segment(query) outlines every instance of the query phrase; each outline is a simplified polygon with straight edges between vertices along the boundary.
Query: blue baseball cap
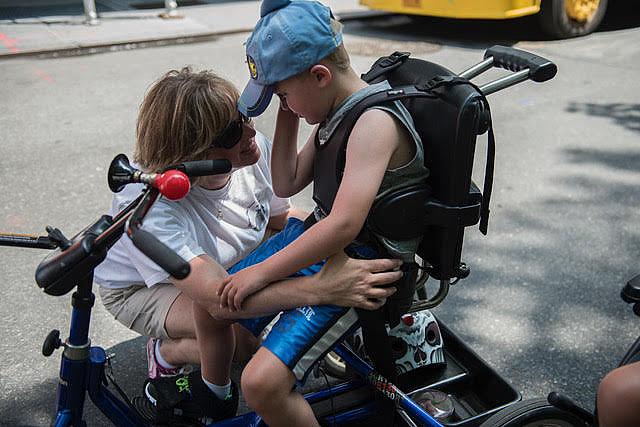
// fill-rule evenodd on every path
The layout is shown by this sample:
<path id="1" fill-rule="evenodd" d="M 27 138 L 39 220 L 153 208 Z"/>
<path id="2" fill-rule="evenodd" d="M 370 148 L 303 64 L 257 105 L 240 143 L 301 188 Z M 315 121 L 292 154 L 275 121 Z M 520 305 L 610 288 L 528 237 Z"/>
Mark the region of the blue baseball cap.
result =
<path id="1" fill-rule="evenodd" d="M 334 31 L 331 24 L 332 14 L 329 8 L 316 1 L 308 0 L 264 0 L 261 6 L 261 16 L 246 44 L 247 62 L 251 78 L 238 101 L 238 110 L 247 117 L 254 117 L 263 113 L 268 106 L 272 97 L 274 84 L 305 71 L 333 52 L 342 42 L 342 33 L 338 30 Z"/>

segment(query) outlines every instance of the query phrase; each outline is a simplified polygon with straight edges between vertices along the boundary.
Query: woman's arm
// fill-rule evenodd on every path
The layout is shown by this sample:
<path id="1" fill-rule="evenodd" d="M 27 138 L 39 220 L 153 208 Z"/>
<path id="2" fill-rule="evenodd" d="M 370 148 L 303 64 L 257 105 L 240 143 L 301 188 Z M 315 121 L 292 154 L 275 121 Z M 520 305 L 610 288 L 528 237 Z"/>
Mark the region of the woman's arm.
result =
<path id="1" fill-rule="evenodd" d="M 191 274 L 184 280 L 172 279 L 172 283 L 209 312 L 213 317 L 227 319 L 250 318 L 275 313 L 300 306 L 330 304 L 368 309 L 378 309 L 386 299 L 396 291 L 394 287 L 383 287 L 400 279 L 403 274 L 399 271 L 390 271 L 400 267 L 401 261 L 388 259 L 366 260 L 351 259 L 340 253 L 329 259 L 317 275 L 306 277 L 301 277 L 280 281 L 248 297 L 240 311 L 233 311 L 220 307 L 220 301 L 216 291 L 223 283 L 228 274 L 217 262 L 205 255 L 197 257 L 190 261 Z"/>
<path id="2" fill-rule="evenodd" d="M 290 215 L 290 210 L 286 212 L 278 215 L 271 216 L 268 221 L 267 226 L 267 230 L 272 232 L 276 232 L 281 231 L 284 227 Z"/>

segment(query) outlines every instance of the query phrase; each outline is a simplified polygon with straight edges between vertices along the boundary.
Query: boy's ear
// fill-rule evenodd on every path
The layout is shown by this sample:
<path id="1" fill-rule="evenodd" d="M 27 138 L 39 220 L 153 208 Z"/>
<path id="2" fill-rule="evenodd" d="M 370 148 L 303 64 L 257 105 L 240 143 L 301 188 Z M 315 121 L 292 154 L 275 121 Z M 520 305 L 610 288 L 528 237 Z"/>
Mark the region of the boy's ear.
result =
<path id="1" fill-rule="evenodd" d="M 309 71 L 313 79 L 318 83 L 319 87 L 325 87 L 330 84 L 333 78 L 332 71 L 326 66 L 321 64 L 317 64 L 312 67 Z"/>

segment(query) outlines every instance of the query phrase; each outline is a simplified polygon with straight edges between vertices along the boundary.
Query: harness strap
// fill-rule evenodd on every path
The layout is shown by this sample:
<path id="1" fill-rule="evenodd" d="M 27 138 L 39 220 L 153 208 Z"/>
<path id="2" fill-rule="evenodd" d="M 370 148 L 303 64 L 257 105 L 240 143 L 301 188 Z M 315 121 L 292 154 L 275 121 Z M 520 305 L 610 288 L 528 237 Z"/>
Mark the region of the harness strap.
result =
<path id="1" fill-rule="evenodd" d="M 379 58 L 372 66 L 370 70 L 366 73 L 361 75 L 361 79 L 367 82 L 372 82 L 379 77 L 400 66 L 409 58 L 410 54 L 409 52 L 401 52 L 397 51 L 388 56 Z"/>
<path id="2" fill-rule="evenodd" d="M 490 107 L 485 95 L 482 92 L 478 86 L 466 79 L 456 76 L 436 76 L 423 86 L 419 86 L 419 90 L 432 91 L 444 87 L 449 87 L 460 84 L 468 84 L 475 88 L 479 94 L 486 112 L 485 121 L 480 123 L 477 134 L 483 134 L 486 128 L 488 134 L 487 155 L 485 167 L 485 171 L 479 229 L 482 234 L 486 235 L 488 231 L 488 223 L 490 210 L 489 208 L 492 189 L 495 160 L 495 138 L 491 121 Z"/>
<path id="3" fill-rule="evenodd" d="M 485 174 L 481 210 L 481 215 L 479 229 L 482 234 L 486 235 L 488 230 L 488 222 L 490 210 L 489 206 L 491 197 L 493 180 L 495 157 L 495 138 L 492 125 L 489 125 L 488 132 L 487 159 L 486 158 Z"/>
<path id="4" fill-rule="evenodd" d="M 385 307 L 374 310 L 369 310 L 356 308 L 360 324 L 362 328 L 363 342 L 367 354 L 371 359 L 373 364 L 378 372 L 392 382 L 396 382 L 397 376 L 394 362 L 391 351 L 391 341 L 386 329 L 385 316 Z"/>

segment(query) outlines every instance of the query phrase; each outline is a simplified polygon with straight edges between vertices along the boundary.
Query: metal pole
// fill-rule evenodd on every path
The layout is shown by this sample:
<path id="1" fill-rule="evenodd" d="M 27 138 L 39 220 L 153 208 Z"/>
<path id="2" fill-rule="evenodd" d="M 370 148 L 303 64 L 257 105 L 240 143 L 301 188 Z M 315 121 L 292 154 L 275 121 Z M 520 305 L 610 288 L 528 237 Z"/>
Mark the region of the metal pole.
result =
<path id="1" fill-rule="evenodd" d="M 95 4 L 95 0 L 83 0 L 85 15 L 85 24 L 90 25 L 98 25 L 99 23 L 96 10 Z"/>
<path id="2" fill-rule="evenodd" d="M 525 69 L 486 84 L 480 87 L 480 89 L 484 95 L 488 95 L 511 86 L 529 79 L 529 69 Z"/>
<path id="3" fill-rule="evenodd" d="M 175 0 L 165 0 L 165 2 L 166 16 L 171 17 L 175 17 L 178 15 L 177 8 L 177 1 Z"/>
<path id="4" fill-rule="evenodd" d="M 470 79 L 478 75 L 491 68 L 493 64 L 493 57 L 490 57 L 479 63 L 460 73 L 459 72 L 459 77 L 464 77 L 462 78 Z"/>

